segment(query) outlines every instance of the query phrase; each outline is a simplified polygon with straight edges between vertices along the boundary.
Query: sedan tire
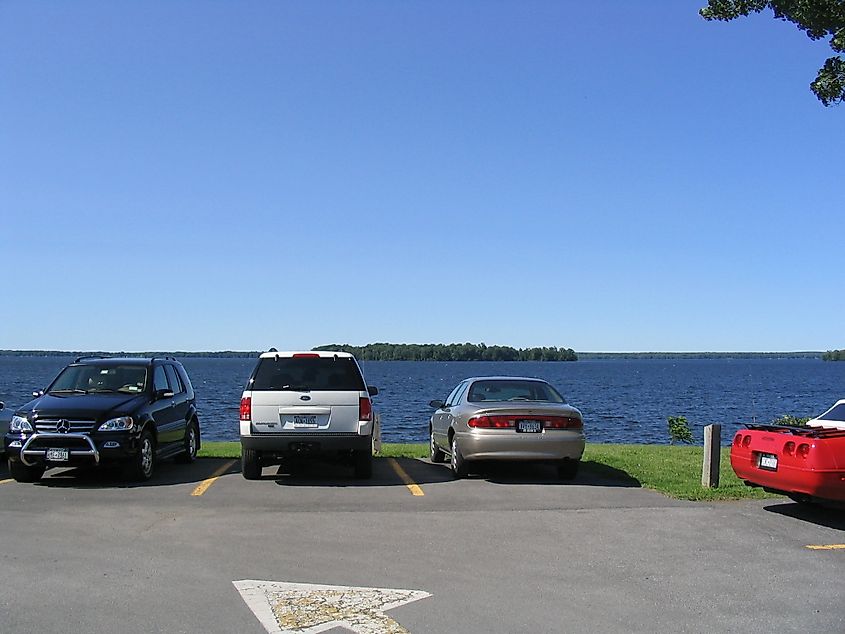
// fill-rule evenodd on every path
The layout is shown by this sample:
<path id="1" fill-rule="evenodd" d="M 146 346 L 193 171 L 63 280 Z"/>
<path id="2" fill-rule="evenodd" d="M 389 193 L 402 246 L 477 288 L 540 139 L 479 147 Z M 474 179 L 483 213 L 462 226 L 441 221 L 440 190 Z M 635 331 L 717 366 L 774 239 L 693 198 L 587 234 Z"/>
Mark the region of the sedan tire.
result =
<path id="1" fill-rule="evenodd" d="M 563 459 L 558 463 L 557 472 L 559 479 L 564 480 L 572 480 L 576 478 L 579 469 L 580 461 L 572 459 Z"/>
<path id="2" fill-rule="evenodd" d="M 458 446 L 457 439 L 453 436 L 451 443 L 451 453 L 450 466 L 454 477 L 459 479 L 467 476 L 468 474 L 467 462 L 463 457 Z"/>
<path id="3" fill-rule="evenodd" d="M 441 449 L 437 447 L 434 438 L 433 430 L 430 430 L 430 459 L 432 463 L 441 463 L 445 462 L 445 453 Z"/>

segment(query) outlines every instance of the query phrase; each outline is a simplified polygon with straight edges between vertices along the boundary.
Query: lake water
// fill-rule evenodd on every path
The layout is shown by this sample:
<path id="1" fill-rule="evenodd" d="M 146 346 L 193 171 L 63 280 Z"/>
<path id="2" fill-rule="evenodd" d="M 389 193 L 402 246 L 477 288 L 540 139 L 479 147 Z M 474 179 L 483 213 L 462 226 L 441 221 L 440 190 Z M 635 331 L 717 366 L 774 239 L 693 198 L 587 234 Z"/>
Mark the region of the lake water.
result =
<path id="1" fill-rule="evenodd" d="M 482 375 L 515 375 L 540 377 L 555 385 L 568 401 L 584 412 L 586 436 L 590 442 L 668 443 L 666 416 L 686 415 L 700 443 L 704 424 L 722 423 L 725 443 L 744 422 L 767 422 L 783 414 L 814 416 L 845 396 L 845 362 L 825 362 L 814 359 L 694 359 L 672 360 L 640 359 L 613 359 L 563 362 L 365 362 L 361 363 L 367 382 L 381 391 L 373 401 L 381 414 L 384 440 L 390 442 L 426 442 L 430 399 L 443 399 L 463 377 Z M 238 413 L 241 391 L 255 362 L 254 358 L 186 358 L 182 361 L 196 390 L 203 438 L 209 440 L 238 440 Z M 11 409 L 28 401 L 33 390 L 45 387 L 72 358 L 66 357 L 22 357 L 0 356 L 0 397 Z"/>

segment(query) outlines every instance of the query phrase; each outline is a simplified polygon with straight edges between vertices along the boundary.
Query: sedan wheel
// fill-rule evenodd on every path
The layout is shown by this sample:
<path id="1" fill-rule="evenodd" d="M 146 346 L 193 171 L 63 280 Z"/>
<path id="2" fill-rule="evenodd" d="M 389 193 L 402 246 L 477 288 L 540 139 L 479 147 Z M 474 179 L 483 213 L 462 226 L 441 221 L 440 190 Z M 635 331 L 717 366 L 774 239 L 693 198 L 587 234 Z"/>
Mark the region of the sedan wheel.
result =
<path id="1" fill-rule="evenodd" d="M 457 478 L 464 478 L 468 473 L 467 464 L 460 451 L 456 438 L 453 436 L 451 443 L 451 454 L 450 465 L 453 475 Z"/>
<path id="2" fill-rule="evenodd" d="M 435 442 L 434 438 L 433 429 L 430 432 L 430 459 L 432 463 L 443 463 L 445 460 L 445 454 L 442 450 L 438 448 Z"/>

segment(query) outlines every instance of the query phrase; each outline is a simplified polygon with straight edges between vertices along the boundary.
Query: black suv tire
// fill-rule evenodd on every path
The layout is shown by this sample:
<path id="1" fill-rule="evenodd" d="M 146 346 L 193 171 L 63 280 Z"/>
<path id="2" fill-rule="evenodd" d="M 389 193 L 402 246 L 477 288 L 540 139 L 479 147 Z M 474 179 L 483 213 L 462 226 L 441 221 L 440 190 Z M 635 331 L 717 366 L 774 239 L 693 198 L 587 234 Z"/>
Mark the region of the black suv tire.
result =
<path id="1" fill-rule="evenodd" d="M 156 464 L 156 457 L 155 442 L 152 434 L 149 430 L 145 430 L 140 438 L 138 452 L 130 463 L 126 465 L 125 471 L 125 475 L 128 480 L 138 482 L 143 482 L 147 481 L 152 477 Z"/>
<path id="2" fill-rule="evenodd" d="M 250 480 L 259 480 L 262 474 L 261 457 L 260 453 L 255 450 L 243 448 L 242 451 L 241 462 L 242 474 L 245 479 Z"/>
<path id="3" fill-rule="evenodd" d="M 200 439 L 198 426 L 196 421 L 192 420 L 189 424 L 186 430 L 184 452 L 177 456 L 176 461 L 184 464 L 193 463 L 196 459 Z"/>
<path id="4" fill-rule="evenodd" d="M 46 468 L 42 465 L 26 466 L 20 460 L 8 460 L 8 466 L 10 474 L 15 481 L 27 483 L 38 482 L 42 477 Z"/>

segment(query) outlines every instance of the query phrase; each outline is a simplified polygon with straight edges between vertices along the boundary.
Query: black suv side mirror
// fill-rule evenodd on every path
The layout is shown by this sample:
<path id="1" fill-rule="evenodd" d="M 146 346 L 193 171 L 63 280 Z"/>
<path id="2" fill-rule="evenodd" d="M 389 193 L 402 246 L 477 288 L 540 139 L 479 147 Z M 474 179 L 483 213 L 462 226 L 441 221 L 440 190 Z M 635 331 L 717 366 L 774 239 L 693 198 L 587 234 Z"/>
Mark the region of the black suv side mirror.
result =
<path id="1" fill-rule="evenodd" d="M 40 390 L 35 390 L 32 392 L 32 396 L 36 398 L 38 398 L 44 395 L 44 390 L 42 389 Z"/>
<path id="2" fill-rule="evenodd" d="M 373 386 L 367 386 L 367 389 L 368 393 L 371 397 L 374 396 L 378 395 L 379 391 L 377 387 Z"/>

